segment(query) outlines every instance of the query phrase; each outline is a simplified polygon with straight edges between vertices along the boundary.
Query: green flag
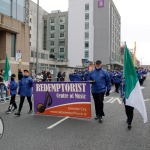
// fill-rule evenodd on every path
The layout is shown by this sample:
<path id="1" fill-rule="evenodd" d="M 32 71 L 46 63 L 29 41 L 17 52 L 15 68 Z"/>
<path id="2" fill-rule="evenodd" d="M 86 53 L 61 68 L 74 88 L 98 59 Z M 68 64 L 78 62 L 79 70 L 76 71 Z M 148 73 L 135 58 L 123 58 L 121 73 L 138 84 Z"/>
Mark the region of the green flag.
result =
<path id="1" fill-rule="evenodd" d="M 11 72 L 8 58 L 7 54 L 6 54 L 5 67 L 4 80 L 6 82 L 8 82 L 10 75 L 11 77 Z"/>
<path id="2" fill-rule="evenodd" d="M 147 123 L 147 114 L 145 105 L 143 96 L 139 82 L 137 74 L 135 70 L 135 68 L 128 49 L 126 45 L 125 44 L 124 53 L 124 69 L 125 85 L 125 91 L 126 105 L 134 107 L 139 111 L 143 118 L 145 124 L 146 121 Z"/>

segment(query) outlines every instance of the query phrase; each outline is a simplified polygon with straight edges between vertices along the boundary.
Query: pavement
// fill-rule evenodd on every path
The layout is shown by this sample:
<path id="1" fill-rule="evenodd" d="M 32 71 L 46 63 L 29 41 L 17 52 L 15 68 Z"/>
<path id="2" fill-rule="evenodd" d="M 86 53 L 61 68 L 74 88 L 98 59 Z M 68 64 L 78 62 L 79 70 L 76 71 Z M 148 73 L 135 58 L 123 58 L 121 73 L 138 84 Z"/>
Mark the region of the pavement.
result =
<path id="1" fill-rule="evenodd" d="M 118 94 L 114 92 L 114 88 L 113 86 L 110 96 L 105 98 L 105 105 L 104 110 L 106 115 L 103 120 L 102 124 L 95 120 L 94 121 L 95 113 L 94 107 L 92 99 L 92 119 L 80 119 L 60 117 L 46 116 L 40 116 L 32 114 L 28 115 L 29 108 L 28 103 L 29 102 L 25 101 L 24 106 L 22 110 L 22 114 L 20 117 L 16 117 L 13 113 L 8 115 L 4 113 L 8 107 L 8 103 L 0 103 L 0 115 L 3 119 L 4 123 L 4 134 L 0 142 L 0 150 L 150 150 L 150 128 L 149 121 L 145 125 L 141 116 L 138 111 L 134 110 L 134 117 L 131 130 L 128 130 L 126 122 L 126 118 L 124 110 L 124 106 Z M 150 120 L 150 79 L 148 78 L 144 83 L 142 88 L 143 94 L 145 101 L 148 116 L 148 120 Z M 19 98 L 17 98 L 17 104 L 19 104 Z"/>

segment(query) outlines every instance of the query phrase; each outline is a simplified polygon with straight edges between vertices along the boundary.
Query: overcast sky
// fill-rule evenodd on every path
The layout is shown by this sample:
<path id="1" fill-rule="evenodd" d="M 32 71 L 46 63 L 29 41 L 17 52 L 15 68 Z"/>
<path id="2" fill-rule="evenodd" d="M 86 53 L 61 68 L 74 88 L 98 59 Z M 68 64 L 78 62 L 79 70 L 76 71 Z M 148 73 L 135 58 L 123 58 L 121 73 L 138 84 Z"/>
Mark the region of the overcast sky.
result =
<path id="1" fill-rule="evenodd" d="M 134 48 L 134 43 L 136 40 L 137 44 L 137 58 L 141 61 L 142 59 L 142 64 L 149 64 L 150 66 L 150 45 L 149 47 L 150 41 L 150 16 L 149 18 L 150 10 L 150 0 L 113 0 L 121 16 L 121 41 L 126 41 L 127 43 L 128 48 Z M 50 12 L 53 10 L 57 10 L 66 11 L 68 10 L 68 0 L 39 0 L 40 2 L 40 6 L 47 11 Z M 38 0 L 32 0 L 35 2 Z"/>

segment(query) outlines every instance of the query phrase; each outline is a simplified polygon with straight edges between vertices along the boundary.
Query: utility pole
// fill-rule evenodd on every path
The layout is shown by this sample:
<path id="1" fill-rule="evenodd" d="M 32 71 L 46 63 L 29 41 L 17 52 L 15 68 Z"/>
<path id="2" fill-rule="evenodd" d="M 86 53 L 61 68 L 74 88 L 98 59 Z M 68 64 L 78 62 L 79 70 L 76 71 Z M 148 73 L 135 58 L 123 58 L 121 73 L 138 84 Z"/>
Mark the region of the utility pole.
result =
<path id="1" fill-rule="evenodd" d="M 37 0 L 37 33 L 36 46 L 36 74 L 38 74 L 38 50 L 39 52 L 38 48 L 39 50 L 38 44 L 39 30 L 39 0 Z"/>

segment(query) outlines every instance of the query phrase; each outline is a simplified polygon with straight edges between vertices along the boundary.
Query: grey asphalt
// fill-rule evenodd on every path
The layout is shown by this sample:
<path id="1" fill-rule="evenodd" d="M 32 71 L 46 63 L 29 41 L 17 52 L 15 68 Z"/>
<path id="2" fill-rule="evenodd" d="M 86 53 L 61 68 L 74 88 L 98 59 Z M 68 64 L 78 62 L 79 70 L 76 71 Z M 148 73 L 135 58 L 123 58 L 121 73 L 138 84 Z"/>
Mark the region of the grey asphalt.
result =
<path id="1" fill-rule="evenodd" d="M 135 109 L 132 127 L 130 131 L 127 129 L 126 118 L 124 111 L 124 104 L 119 104 L 117 100 L 114 103 L 105 103 L 105 112 L 105 116 L 102 124 L 98 123 L 99 122 L 93 119 L 95 115 L 94 110 L 93 99 L 92 102 L 92 119 L 79 119 L 69 118 L 53 128 L 48 130 L 47 128 L 65 117 L 40 116 L 32 114 L 27 114 L 29 107 L 27 101 L 25 101 L 21 116 L 19 117 L 14 116 L 14 114 L 6 115 L 5 112 L 7 110 L 8 104 L 0 104 L 0 116 L 4 119 L 5 129 L 4 134 L 0 142 L 0 150 L 150 150 L 150 122 L 144 124 L 141 116 Z M 150 83 L 150 79 L 147 79 L 143 85 L 144 89 L 142 89 L 144 97 L 144 99 L 150 99 Z M 145 103 L 147 108 L 148 118 L 150 121 L 150 100 L 147 100 Z M 112 92 L 109 97 L 104 100 L 106 102 L 112 97 L 119 98 L 119 94 Z M 17 105 L 19 102 L 17 100 Z"/>

